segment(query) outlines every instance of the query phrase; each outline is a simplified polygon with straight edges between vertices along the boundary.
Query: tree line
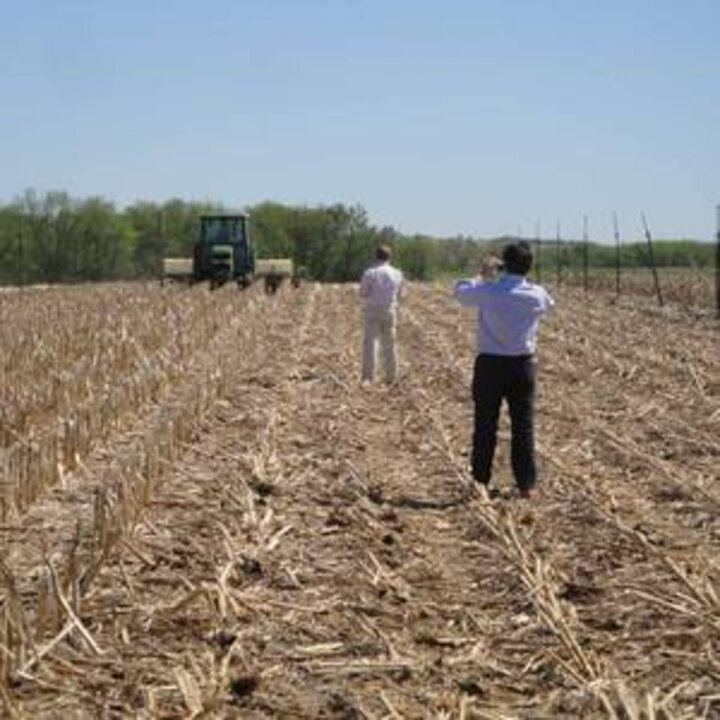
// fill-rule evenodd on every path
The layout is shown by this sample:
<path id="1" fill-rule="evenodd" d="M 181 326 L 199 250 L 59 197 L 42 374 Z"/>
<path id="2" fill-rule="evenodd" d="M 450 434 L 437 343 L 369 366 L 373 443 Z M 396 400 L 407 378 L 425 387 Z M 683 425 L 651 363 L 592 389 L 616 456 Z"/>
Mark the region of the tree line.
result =
<path id="1" fill-rule="evenodd" d="M 218 203 L 172 199 L 161 203 L 141 201 L 121 209 L 102 197 L 74 198 L 65 192 L 38 193 L 29 190 L 13 201 L 0 206 L 0 284 L 80 282 L 158 277 L 164 257 L 190 257 L 198 232 L 200 214 L 232 211 Z M 392 246 L 396 263 L 411 280 L 427 280 L 450 275 L 472 274 L 480 265 L 483 255 L 514 238 L 481 239 L 462 236 L 441 238 L 421 234 L 405 235 L 390 227 L 373 227 L 362 205 L 293 206 L 267 201 L 247 208 L 257 257 L 291 257 L 310 279 L 339 282 L 356 280 L 371 259 L 378 243 Z M 712 245 L 690 241 L 656 242 L 655 259 L 658 265 L 710 267 L 713 261 Z M 568 241 L 557 249 L 553 243 L 543 243 L 540 248 L 540 263 L 549 265 L 559 261 L 569 268 L 584 263 L 582 244 Z M 591 243 L 587 255 L 591 267 L 611 267 L 615 262 L 614 248 Z M 647 251 L 643 242 L 622 247 L 622 263 L 625 268 L 647 265 Z"/>

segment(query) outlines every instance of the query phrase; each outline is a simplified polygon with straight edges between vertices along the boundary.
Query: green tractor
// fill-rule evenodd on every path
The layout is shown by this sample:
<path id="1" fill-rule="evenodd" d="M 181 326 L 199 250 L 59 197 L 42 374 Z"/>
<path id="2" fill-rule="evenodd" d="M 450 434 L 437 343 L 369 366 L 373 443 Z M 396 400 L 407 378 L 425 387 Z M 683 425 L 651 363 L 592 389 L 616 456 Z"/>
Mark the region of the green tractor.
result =
<path id="1" fill-rule="evenodd" d="M 200 231 L 198 241 L 194 244 L 192 258 L 182 257 L 164 258 L 161 283 L 172 281 L 191 284 L 208 281 L 212 290 L 230 282 L 236 282 L 241 289 L 249 286 L 255 278 L 264 278 L 267 292 L 274 293 L 285 278 L 292 278 L 296 287 L 300 280 L 295 278 L 292 258 L 277 258 L 256 260 L 249 232 L 249 216 L 245 214 L 209 214 L 200 216 Z"/>
<path id="2" fill-rule="evenodd" d="M 245 214 L 215 214 L 200 216 L 200 236 L 194 247 L 192 266 L 192 282 L 200 282 L 208 280 L 213 289 L 231 281 L 237 282 L 240 287 L 246 287 L 252 282 L 255 264 L 253 249 L 249 233 L 249 217 Z"/>

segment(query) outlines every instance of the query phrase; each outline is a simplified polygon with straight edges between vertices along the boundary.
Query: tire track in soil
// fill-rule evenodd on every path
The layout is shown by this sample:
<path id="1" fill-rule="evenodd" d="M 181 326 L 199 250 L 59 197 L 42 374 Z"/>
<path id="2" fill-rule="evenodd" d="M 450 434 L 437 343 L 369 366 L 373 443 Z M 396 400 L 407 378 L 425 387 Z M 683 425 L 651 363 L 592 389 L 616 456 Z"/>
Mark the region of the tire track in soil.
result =
<path id="1" fill-rule="evenodd" d="M 344 302 L 328 301 L 328 337 L 317 344 L 326 348 L 331 337 L 335 339 L 334 357 L 314 357 L 313 366 L 334 366 L 331 382 L 313 392 L 315 405 L 305 425 L 319 430 L 312 443 L 314 455 L 331 453 L 324 475 L 351 482 L 349 499 L 335 488 L 324 488 L 316 500 L 329 507 L 320 533 L 312 534 L 296 563 L 303 573 L 310 573 L 312 591 L 331 580 L 322 597 L 340 588 L 340 606 L 348 617 L 330 613 L 322 625 L 318 617 L 294 618 L 292 632 L 306 632 L 305 643 L 312 647 L 332 648 L 333 659 L 304 663 L 313 677 L 332 678 L 314 686 L 321 695 L 325 687 L 328 713 L 334 698 L 342 698 L 343 707 L 371 716 L 388 712 L 388 706 L 409 717 L 435 716 L 445 711 L 458 713 L 471 694 L 484 696 L 481 703 L 491 706 L 526 704 L 528 691 L 536 693 L 533 703 L 537 708 L 544 702 L 540 691 L 553 669 L 537 650 L 553 640 L 542 626 L 523 629 L 532 608 L 518 572 L 505 556 L 508 548 L 489 541 L 487 529 L 462 507 L 444 513 L 409 511 L 368 502 L 367 496 L 407 496 L 409 486 L 416 497 L 446 496 L 453 483 L 435 426 L 429 426 L 419 411 L 416 387 L 402 389 L 397 395 L 382 388 L 361 392 L 352 388 L 358 366 L 359 332 L 346 322 L 356 299 L 345 291 Z M 423 365 L 425 337 L 407 332 L 403 345 L 416 366 L 410 372 L 424 378 L 431 369 Z M 369 647 L 371 657 L 380 656 L 381 662 L 347 656 L 347 649 Z M 302 563 L 308 551 L 313 558 L 330 557 L 321 571 Z M 338 685 L 337 673 L 352 675 L 352 686 Z M 339 409 L 337 384 L 350 390 Z M 275 683 L 272 698 L 292 695 L 290 688 L 279 694 Z M 287 712 L 287 705 L 274 705 L 274 712 Z M 307 485 L 297 503 L 307 502 Z M 297 689 L 302 679 L 287 681 Z"/>
<path id="2" fill-rule="evenodd" d="M 483 689 L 474 678 L 463 677 L 457 678 L 442 665 L 436 677 L 412 659 L 418 655 L 417 646 L 437 646 L 434 663 L 442 663 L 449 653 L 445 644 L 469 645 L 474 653 L 456 649 L 447 667 L 478 667 L 478 645 L 482 645 L 486 662 L 490 653 L 484 644 L 488 644 L 488 627 L 482 627 L 482 638 L 477 638 L 478 629 L 466 615 L 467 608 L 477 608 L 477 599 L 467 581 L 467 562 L 462 569 L 464 573 L 458 584 L 461 573 L 455 569 L 469 553 L 459 556 L 461 562 L 458 562 L 457 549 L 460 539 L 452 536 L 453 523 L 443 520 L 428 523 L 427 513 L 406 514 L 414 519 L 410 526 L 402 528 L 402 542 L 393 539 L 376 521 L 372 522 L 374 515 L 378 520 L 394 522 L 398 517 L 398 511 L 392 508 L 379 510 L 385 515 L 377 515 L 377 510 L 366 504 L 364 522 L 370 526 L 370 535 L 365 531 L 363 538 L 364 545 L 373 548 L 368 551 L 368 561 L 358 551 L 355 532 L 351 546 L 346 552 L 348 562 L 359 562 L 360 586 L 355 586 L 352 573 L 341 586 L 346 594 L 348 590 L 353 598 L 360 597 L 365 601 L 359 608 L 362 613 L 381 617 L 371 626 L 370 639 L 375 641 L 379 636 L 386 645 L 385 655 L 392 661 L 393 656 L 396 661 L 370 667 L 359 662 L 350 663 L 346 657 L 321 662 L 317 661 L 308 665 L 311 671 L 323 675 L 332 671 L 350 672 L 353 676 L 353 691 L 349 696 L 345 690 L 339 697 L 356 697 L 354 708 L 363 708 L 362 712 L 382 712 L 382 705 L 373 707 L 373 697 L 385 691 L 387 702 L 415 716 L 421 716 L 430 705 L 440 712 L 445 705 L 455 708 L 463 701 L 458 691 L 462 686 L 482 694 Z M 447 462 L 437 448 L 439 441 L 433 428 L 429 435 L 421 417 L 413 416 L 417 402 L 413 401 L 408 407 L 398 409 L 399 414 L 410 426 L 413 422 L 419 427 L 411 427 L 412 432 L 405 431 L 414 438 L 419 434 L 420 439 L 407 456 L 394 438 L 388 434 L 388 420 L 392 421 L 392 413 L 377 411 L 378 399 L 372 400 L 370 405 L 373 423 L 368 431 L 365 425 L 352 422 L 343 424 L 334 418 L 354 417 L 358 414 L 345 406 L 340 413 L 337 407 L 338 397 L 336 385 L 349 388 L 352 379 L 342 377 L 343 370 L 338 368 L 337 373 L 329 373 L 331 381 L 325 389 L 327 396 L 327 409 L 321 407 L 320 416 L 334 419 L 324 422 L 317 423 L 318 408 L 314 409 L 308 424 L 319 428 L 319 436 L 313 439 L 313 455 L 331 452 L 324 475 L 342 477 L 343 466 L 347 464 L 348 449 L 347 444 L 339 445 L 336 440 L 360 435 L 368 438 L 360 441 L 359 448 L 364 450 L 375 441 L 380 443 L 379 451 L 370 458 L 359 452 L 352 460 L 352 471 L 350 475 L 354 486 L 357 482 L 358 470 L 373 482 L 379 478 L 380 485 L 391 495 L 394 489 L 407 492 L 407 485 L 413 482 L 408 476 L 408 466 L 422 465 L 426 473 L 417 481 L 424 493 L 440 489 L 428 484 L 428 468 L 432 469 L 434 464 L 435 482 L 439 479 L 442 486 L 447 485 L 448 468 Z M 431 557 L 434 552 L 442 552 L 442 562 L 430 565 L 436 577 L 427 578 L 428 571 L 425 566 L 418 577 L 407 578 L 403 568 L 406 563 L 402 545 L 406 545 L 405 538 L 411 538 L 410 548 L 428 546 L 428 529 L 434 529 L 434 534 L 439 535 L 431 546 Z M 495 661 L 492 674 L 501 676 L 506 682 L 506 691 L 516 698 L 518 676 L 528 663 L 533 664 L 547 677 L 547 668 L 542 668 L 536 653 L 532 657 L 522 653 L 532 644 L 520 643 L 520 652 L 516 643 L 509 652 L 507 661 L 514 669 L 508 670 Z M 501 639 L 505 639 L 508 647 L 511 643 L 506 638 L 508 607 L 508 571 L 502 565 L 504 558 L 499 556 L 496 549 L 495 556 L 480 566 L 495 569 L 495 577 L 501 596 L 495 616 L 506 625 L 497 634 L 497 641 L 492 651 L 501 645 Z M 333 648 L 333 652 L 338 652 L 336 637 L 352 637 L 352 628 L 346 628 L 336 615 L 330 619 L 331 627 L 318 628 L 316 618 L 311 618 L 309 625 L 303 625 L 309 639 L 316 641 L 311 647 Z M 387 605 L 386 596 L 405 606 L 419 608 L 418 614 L 421 619 L 436 618 L 434 620 L 417 623 L 412 616 L 411 620 L 421 629 L 408 633 L 406 627 L 408 620 L 400 622 L 396 612 L 387 619 L 388 610 L 381 609 Z M 347 376 L 347 368 L 357 368 L 357 354 L 353 351 L 354 363 L 343 348 L 351 346 L 355 349 L 359 343 L 359 335 L 355 334 L 355 342 L 348 335 L 348 341 L 341 342 L 336 353 L 338 359 L 347 358 L 340 363 Z M 448 622 L 467 631 L 468 625 L 477 637 L 432 635 L 433 627 L 444 628 Z M 331 588 L 336 586 L 348 568 L 336 567 L 335 557 L 344 557 L 342 548 L 331 554 L 333 561 L 324 573 L 332 578 Z M 399 685 L 392 677 L 380 682 L 375 678 L 361 679 L 371 671 L 376 674 L 386 671 L 408 671 L 412 674 Z M 368 604 L 367 593 L 368 582 L 363 575 L 373 578 L 372 587 L 380 585 L 379 594 L 383 599 L 379 609 Z M 347 515 L 338 512 L 344 508 L 332 506 L 331 516 L 324 522 L 343 527 L 349 522 Z M 347 330 L 347 311 L 341 310 L 339 317 L 339 332 L 330 332 L 330 337 L 341 337 L 339 333 Z M 319 538 L 320 545 L 310 553 L 314 558 L 321 557 L 327 542 L 321 530 Z M 292 696 L 292 690 L 278 691 L 277 682 L 273 687 L 273 698 Z M 416 588 L 424 579 L 428 586 L 418 600 L 414 600 Z M 440 615 L 441 621 L 437 622 L 437 607 L 452 608 L 451 617 Z M 413 673 L 422 679 L 421 686 L 425 689 L 419 695 L 413 682 Z M 502 687 L 494 688 L 497 696 L 488 701 L 494 704 L 501 702 Z M 469 591 L 471 596 L 458 606 L 457 598 Z M 316 355 L 313 361 L 314 366 L 323 365 L 323 357 Z M 394 557 L 387 547 L 383 548 L 378 541 L 382 536 L 383 542 L 395 550 Z M 323 397 L 316 387 L 313 399 L 316 403 Z M 334 502 L 332 492 L 329 498 L 321 499 L 321 504 Z M 329 440 L 333 442 L 332 450 L 322 450 Z M 303 487 L 303 500 L 307 506 L 307 487 Z M 525 593 L 517 592 L 521 602 L 526 603 Z M 287 712 L 287 705 L 280 705 L 274 709 L 279 712 L 281 707 Z M 329 302 L 330 306 L 340 308 L 341 303 Z M 307 688 L 303 695 L 305 702 L 309 702 Z M 293 618 L 293 628 L 297 629 L 298 618 Z M 312 573 L 322 579 L 323 573 L 317 573 L 315 568 Z M 362 624 L 366 632 L 369 624 L 366 619 Z M 442 569 L 449 565 L 451 569 L 443 575 Z M 354 647 L 362 647 L 362 639 L 358 640 Z M 473 571 L 478 567 L 470 556 Z M 519 623 L 527 622 L 521 612 Z M 407 526 L 406 516 L 403 512 L 402 523 Z M 442 602 L 446 598 L 452 599 L 450 605 Z M 345 533 L 337 533 L 343 543 Z M 313 591 L 317 589 L 317 582 L 312 582 Z M 303 554 L 307 553 L 307 545 L 303 544 Z M 298 558 L 298 564 L 302 567 L 303 558 Z M 477 533 L 477 522 L 471 529 Z M 335 698 L 331 691 L 329 703 Z M 319 346 L 326 346 L 325 341 L 320 341 Z M 378 703 L 385 701 L 381 694 Z M 436 612 L 428 615 L 428 608 Z M 306 566 L 305 572 L 312 572 Z M 490 674 L 486 667 L 483 672 Z M 302 698 L 298 698 L 297 702 L 302 703 Z M 465 541 L 465 546 L 473 544 Z M 488 664 L 493 665 L 491 657 Z M 515 686 L 509 691 L 510 684 Z M 341 452 L 338 457 L 338 446 Z M 526 669 L 529 675 L 534 674 Z M 349 700 L 342 701 L 347 705 Z M 522 589 L 518 581 L 518 589 Z M 419 462 L 418 451 L 421 457 Z"/>
<path id="3" fill-rule="evenodd" d="M 427 698 L 412 698 L 418 691 L 405 691 L 419 670 L 404 646 L 405 608 L 411 602 L 409 584 L 394 572 L 393 550 L 398 543 L 394 535 L 404 534 L 395 513 L 375 507 L 356 489 L 358 466 L 363 470 L 368 443 L 387 420 L 356 387 L 359 335 L 346 316 L 355 309 L 354 296 L 333 288 L 333 297 L 325 303 L 323 322 L 313 324 L 323 332 L 312 341 L 315 348 L 308 361 L 309 384 L 297 392 L 295 417 L 306 437 L 297 435 L 297 425 L 278 432 L 279 447 L 300 442 L 302 447 L 312 447 L 312 455 L 292 471 L 304 478 L 302 484 L 289 489 L 290 513 L 301 513 L 303 526 L 310 530 L 298 549 L 282 544 L 278 550 L 292 553 L 282 558 L 284 567 L 300 584 L 287 600 L 279 600 L 275 591 L 269 601 L 285 608 L 288 618 L 273 616 L 268 624 L 276 655 L 282 660 L 283 672 L 272 678 L 272 692 L 259 692 L 244 711 L 275 714 L 297 713 L 304 717 L 343 717 L 352 712 L 373 716 L 387 712 L 387 704 L 403 707 L 410 702 L 411 716 L 425 715 Z M 364 430 L 369 413 L 375 413 L 369 438 Z M 267 649 L 258 647 L 258 656 L 267 657 Z M 317 608 L 316 612 L 303 613 L 302 608 Z M 267 596 L 261 594 L 257 601 L 268 603 Z M 291 450 L 281 454 L 292 462 Z"/>

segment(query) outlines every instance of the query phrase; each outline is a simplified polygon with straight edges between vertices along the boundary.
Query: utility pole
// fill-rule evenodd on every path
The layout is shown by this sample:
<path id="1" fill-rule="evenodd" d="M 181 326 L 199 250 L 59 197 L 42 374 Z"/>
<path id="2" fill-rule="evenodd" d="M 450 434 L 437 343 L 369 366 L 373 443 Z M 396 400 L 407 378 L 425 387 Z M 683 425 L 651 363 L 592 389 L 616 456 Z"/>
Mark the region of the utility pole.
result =
<path id="1" fill-rule="evenodd" d="M 18 247 L 17 252 L 18 261 L 17 268 L 17 282 L 21 288 L 24 284 L 24 268 L 23 245 L 23 230 L 22 225 L 18 231 L 17 236 Z"/>
<path id="2" fill-rule="evenodd" d="M 716 208 L 716 256 L 715 260 L 716 270 L 716 304 L 717 318 L 720 319 L 720 204 Z"/>
<path id="3" fill-rule="evenodd" d="M 556 241 L 555 245 L 556 263 L 556 280 L 559 285 L 562 280 L 561 253 L 561 231 L 560 222 L 558 219 L 556 222 Z"/>
<path id="4" fill-rule="evenodd" d="M 542 283 L 541 258 L 541 225 L 540 221 L 537 221 L 535 231 L 536 260 L 535 264 L 538 283 Z"/>
<path id="5" fill-rule="evenodd" d="M 649 260 L 653 275 L 657 299 L 660 307 L 664 306 L 664 303 L 654 258 L 653 244 L 652 239 L 646 218 L 643 212 L 641 216 L 644 228 L 644 231 L 648 246 Z"/>
<path id="6" fill-rule="evenodd" d="M 586 214 L 583 218 L 583 252 L 582 256 L 583 268 L 583 288 L 586 293 L 588 291 L 589 277 L 588 279 L 589 263 L 589 240 L 588 221 L 588 217 Z"/>
<path id="7" fill-rule="evenodd" d="M 616 285 L 616 295 L 619 296 L 621 284 L 620 278 L 621 274 L 621 245 L 618 220 L 617 213 L 613 213 L 613 218 L 614 231 L 615 247 Z"/>

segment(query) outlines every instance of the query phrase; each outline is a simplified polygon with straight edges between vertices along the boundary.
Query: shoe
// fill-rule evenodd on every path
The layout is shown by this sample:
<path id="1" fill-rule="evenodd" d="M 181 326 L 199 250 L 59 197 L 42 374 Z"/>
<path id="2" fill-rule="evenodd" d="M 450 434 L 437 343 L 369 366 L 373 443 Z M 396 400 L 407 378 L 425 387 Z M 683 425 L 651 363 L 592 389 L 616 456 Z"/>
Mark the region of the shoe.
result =
<path id="1" fill-rule="evenodd" d="M 528 500 L 532 498 L 532 489 L 530 488 L 519 488 L 519 496 L 521 499 Z"/>

